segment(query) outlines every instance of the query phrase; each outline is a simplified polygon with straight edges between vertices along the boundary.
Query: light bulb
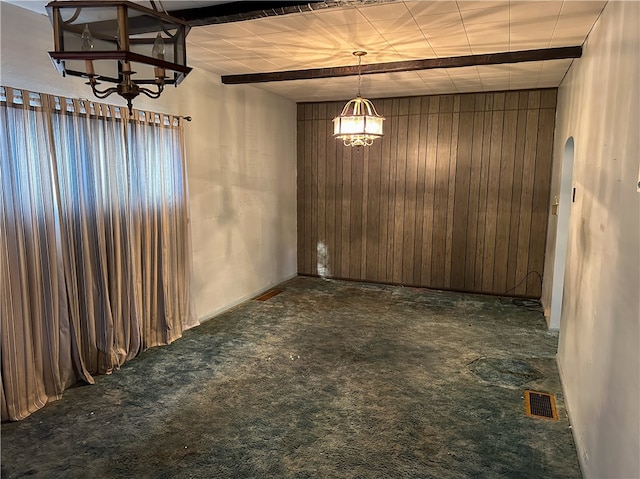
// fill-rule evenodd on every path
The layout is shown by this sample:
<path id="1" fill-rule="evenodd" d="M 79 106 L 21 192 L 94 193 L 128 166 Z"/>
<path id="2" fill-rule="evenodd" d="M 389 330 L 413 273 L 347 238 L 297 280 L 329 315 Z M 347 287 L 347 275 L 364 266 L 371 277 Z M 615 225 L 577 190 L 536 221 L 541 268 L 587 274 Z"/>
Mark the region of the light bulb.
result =
<path id="1" fill-rule="evenodd" d="M 160 60 L 164 60 L 165 48 L 164 42 L 160 33 L 158 33 L 154 42 L 152 50 L 152 56 Z M 165 69 L 161 67 L 155 67 L 154 71 L 157 83 L 163 83 L 165 75 Z"/>
<path id="2" fill-rule="evenodd" d="M 152 56 L 160 60 L 164 60 L 165 48 L 164 42 L 160 33 L 158 33 L 154 42 L 152 50 Z"/>
<path id="3" fill-rule="evenodd" d="M 91 52 L 94 48 L 93 39 L 87 23 L 86 23 L 81 36 L 82 43 L 81 46 L 81 51 Z M 85 60 L 85 69 L 88 76 L 91 77 L 95 75 L 95 73 L 92 60 Z"/>
<path id="4" fill-rule="evenodd" d="M 94 45 L 92 36 L 87 23 L 86 23 L 81 36 L 82 42 L 82 43 L 81 47 L 82 51 L 91 51 L 94 49 Z"/>

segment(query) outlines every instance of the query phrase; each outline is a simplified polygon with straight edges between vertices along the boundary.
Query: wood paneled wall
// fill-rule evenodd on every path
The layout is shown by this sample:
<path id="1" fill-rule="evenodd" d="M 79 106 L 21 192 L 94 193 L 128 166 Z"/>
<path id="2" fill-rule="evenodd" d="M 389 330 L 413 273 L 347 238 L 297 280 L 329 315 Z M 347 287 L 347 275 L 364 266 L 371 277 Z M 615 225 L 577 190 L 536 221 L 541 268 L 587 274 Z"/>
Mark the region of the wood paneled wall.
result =
<path id="1" fill-rule="evenodd" d="M 557 89 L 523 91 L 384 99 L 374 101 L 379 112 L 386 117 L 385 136 L 371 147 L 351 148 L 332 138 L 332 118 L 340 112 L 345 102 L 298 104 L 298 272 L 303 274 L 466 291 L 539 297 L 541 292 L 540 278 L 533 272 L 543 273 Z"/>

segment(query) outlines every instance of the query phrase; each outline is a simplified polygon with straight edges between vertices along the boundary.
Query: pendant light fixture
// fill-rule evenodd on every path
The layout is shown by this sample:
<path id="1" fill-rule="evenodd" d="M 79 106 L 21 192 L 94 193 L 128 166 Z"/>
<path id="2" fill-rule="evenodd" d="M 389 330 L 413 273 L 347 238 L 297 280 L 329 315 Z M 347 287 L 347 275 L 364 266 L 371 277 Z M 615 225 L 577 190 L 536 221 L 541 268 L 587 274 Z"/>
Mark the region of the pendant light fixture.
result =
<path id="1" fill-rule="evenodd" d="M 54 65 L 63 76 L 71 75 L 86 78 L 95 96 L 101 99 L 116 93 L 125 99 L 131 113 L 133 100 L 141 93 L 151 98 L 158 98 L 166 85 L 178 85 L 191 70 L 186 64 L 186 37 L 190 29 L 189 24 L 158 10 L 154 1 L 150 1 L 152 9 L 129 1 L 93 0 L 51 1 L 46 7 L 53 27 L 55 50 L 49 53 Z M 107 88 L 100 87 L 102 83 L 116 84 Z"/>
<path id="2" fill-rule="evenodd" d="M 333 119 L 334 129 L 334 138 L 343 140 L 345 146 L 371 146 L 374 140 L 383 136 L 383 122 L 385 118 L 379 115 L 371 101 L 361 96 L 361 63 L 362 57 L 368 52 L 360 51 L 356 51 L 352 54 L 358 58 L 358 90 L 357 97 L 349 101 L 344 107 L 340 115 Z"/>

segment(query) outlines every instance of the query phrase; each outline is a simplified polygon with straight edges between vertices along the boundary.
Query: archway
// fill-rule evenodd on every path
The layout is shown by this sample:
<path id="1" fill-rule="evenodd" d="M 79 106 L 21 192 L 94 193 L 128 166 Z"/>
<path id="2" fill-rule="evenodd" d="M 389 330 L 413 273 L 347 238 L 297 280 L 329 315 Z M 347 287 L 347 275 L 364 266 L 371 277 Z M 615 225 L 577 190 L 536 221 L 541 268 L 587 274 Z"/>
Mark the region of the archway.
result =
<path id="1" fill-rule="evenodd" d="M 561 176 L 556 236 L 552 286 L 549 322 L 549 329 L 554 330 L 560 330 L 564 284 L 564 279 L 566 263 L 569 221 L 572 199 L 572 174 L 574 158 L 574 141 L 573 137 L 569 137 L 565 144 L 561 169 Z"/>

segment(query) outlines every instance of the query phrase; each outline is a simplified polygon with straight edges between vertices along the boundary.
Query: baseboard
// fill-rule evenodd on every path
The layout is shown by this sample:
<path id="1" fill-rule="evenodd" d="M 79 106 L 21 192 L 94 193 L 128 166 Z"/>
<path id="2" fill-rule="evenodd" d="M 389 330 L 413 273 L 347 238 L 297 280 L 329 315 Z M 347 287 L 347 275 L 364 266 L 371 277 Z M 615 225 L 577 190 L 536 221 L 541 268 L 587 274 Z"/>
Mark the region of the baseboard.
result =
<path id="1" fill-rule="evenodd" d="M 295 273 L 282 279 L 270 283 L 266 286 L 235 299 L 221 307 L 208 312 L 196 320 L 200 323 L 208 321 L 219 315 L 240 304 L 265 292 L 277 285 L 295 278 L 299 274 Z"/>
<path id="2" fill-rule="evenodd" d="M 564 405 L 568 418 L 574 443 L 575 445 L 582 476 L 584 477 L 584 471 L 587 470 L 585 460 L 588 456 L 587 452 L 583 449 L 582 444 L 578 439 L 576 430 L 573 424 L 572 416 L 570 408 L 569 401 L 566 391 L 563 370 L 557 354 L 556 356 L 556 365 L 558 370 L 564 401 Z"/>

